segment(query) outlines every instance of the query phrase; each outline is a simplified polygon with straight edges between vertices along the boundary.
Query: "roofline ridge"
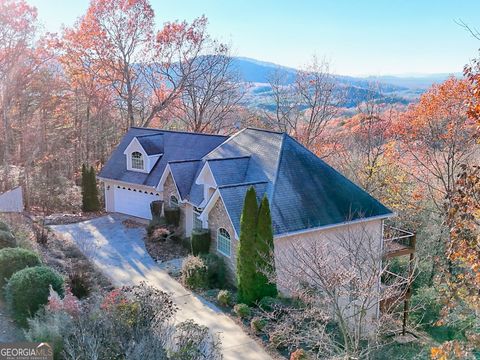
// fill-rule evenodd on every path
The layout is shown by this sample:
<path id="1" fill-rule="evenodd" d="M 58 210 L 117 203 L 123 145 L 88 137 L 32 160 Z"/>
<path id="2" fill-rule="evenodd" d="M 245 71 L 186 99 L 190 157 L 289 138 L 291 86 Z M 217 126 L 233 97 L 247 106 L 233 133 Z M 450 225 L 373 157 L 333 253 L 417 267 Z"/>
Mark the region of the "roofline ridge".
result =
<path id="1" fill-rule="evenodd" d="M 137 138 L 144 137 L 149 137 L 154 136 L 165 135 L 162 133 L 158 133 L 154 134 L 147 134 L 134 136 Z"/>
<path id="2" fill-rule="evenodd" d="M 181 163 L 190 162 L 201 161 L 201 159 L 186 159 L 184 160 L 172 160 L 167 162 L 168 164 L 173 163 Z"/>
<path id="3" fill-rule="evenodd" d="M 273 183 L 272 184 L 272 190 L 271 195 L 272 193 L 271 199 L 269 199 L 270 203 L 274 204 L 273 203 L 274 198 L 275 194 L 277 179 L 278 181 L 280 163 L 283 156 L 283 151 L 285 142 L 285 138 L 289 135 L 287 133 L 283 133 L 281 146 L 280 149 L 275 171 L 276 171 Z"/>
<path id="4" fill-rule="evenodd" d="M 133 129 L 131 128 L 137 129 L 155 131 L 162 132 L 179 133 L 195 135 L 218 137 L 230 138 L 230 136 L 228 135 L 212 134 L 197 132 L 192 132 L 180 130 L 171 130 L 155 128 L 145 127 L 133 126 L 128 129 Z"/>
<path id="5" fill-rule="evenodd" d="M 282 134 L 286 134 L 286 132 L 277 131 L 268 129 L 264 129 L 255 127 L 248 127 L 245 129 L 249 129 L 252 130 L 265 132 L 277 134 L 281 135 Z"/>
<path id="6" fill-rule="evenodd" d="M 246 130 L 248 128 L 243 128 L 231 136 L 230 136 L 224 141 L 213 149 L 208 153 L 203 156 L 202 159 L 208 160 L 206 158 L 207 156 L 215 151 L 225 144 L 227 143 Z"/>
<path id="7" fill-rule="evenodd" d="M 218 187 L 219 189 L 232 187 L 245 186 L 259 184 L 264 183 L 268 183 L 268 181 L 266 180 L 262 181 L 260 181 L 246 182 L 242 183 L 230 184 L 219 186 Z"/>
<path id="8" fill-rule="evenodd" d="M 220 158 L 206 159 L 206 161 L 213 161 L 230 160 L 246 158 L 251 158 L 251 155 L 244 155 L 246 156 L 230 157 Z"/>

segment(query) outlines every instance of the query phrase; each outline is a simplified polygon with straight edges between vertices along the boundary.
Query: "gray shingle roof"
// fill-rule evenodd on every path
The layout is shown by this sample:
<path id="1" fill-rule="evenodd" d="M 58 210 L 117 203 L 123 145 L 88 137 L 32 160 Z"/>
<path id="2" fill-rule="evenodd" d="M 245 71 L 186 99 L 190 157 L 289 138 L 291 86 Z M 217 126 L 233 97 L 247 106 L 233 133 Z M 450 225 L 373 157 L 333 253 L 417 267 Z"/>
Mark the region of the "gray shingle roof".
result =
<path id="1" fill-rule="evenodd" d="M 157 134 L 145 135 L 137 136 L 137 139 L 140 143 L 148 155 L 155 155 L 162 154 L 164 151 L 164 134 L 160 133 L 162 134 Z"/>
<path id="2" fill-rule="evenodd" d="M 189 160 L 200 159 L 226 140 L 227 136 L 170 131 L 155 129 L 132 127 L 124 136 L 119 144 L 112 154 L 110 158 L 99 173 L 99 177 L 114 180 L 155 187 L 158 183 L 168 162 L 176 160 Z M 134 137 L 146 135 L 158 135 L 163 134 L 163 154 L 149 174 L 133 171 L 127 171 L 126 166 L 126 157 L 123 153 Z"/>
<path id="3" fill-rule="evenodd" d="M 219 159 L 213 159 L 207 160 L 210 168 L 217 184 L 219 186 L 231 184 L 237 184 L 245 182 L 248 167 L 250 159 L 250 156 L 245 156 L 243 157 Z"/>
<path id="4" fill-rule="evenodd" d="M 390 210 L 316 156 L 287 134 L 249 128 L 238 133 L 206 156 L 207 159 L 214 157 L 251 156 L 243 182 L 254 181 L 266 181 L 260 195 L 266 193 L 270 203 L 274 234 L 288 233 L 357 219 L 363 217 L 368 217 L 391 214 Z M 246 186 L 229 186 L 228 193 L 224 196 L 225 190 L 220 190 L 226 207 L 238 234 L 241 212 L 238 207 L 242 205 Z M 233 199 L 238 195 L 240 199 Z M 242 168 L 240 176 L 244 173 Z M 218 167 L 217 172 L 222 171 Z"/>
<path id="5" fill-rule="evenodd" d="M 283 143 L 276 181 L 270 199 L 274 233 L 279 234 L 344 222 L 361 218 L 390 214 L 392 212 L 366 192 L 331 167 L 292 138 L 289 136 L 285 136 Z"/>
<path id="6" fill-rule="evenodd" d="M 258 202 L 260 201 L 266 191 L 269 182 L 250 182 L 252 183 L 237 184 L 222 186 L 218 189 L 223 200 L 227 211 L 232 221 L 234 227 L 238 235 L 240 234 L 240 220 L 243 208 L 243 205 L 246 192 L 252 185 L 255 188 Z"/>
<path id="7" fill-rule="evenodd" d="M 178 161 L 168 162 L 174 179 L 178 189 L 182 200 L 188 199 L 188 196 L 195 179 L 195 175 L 202 162 L 201 160 L 190 160 L 186 161 Z"/>
<path id="8" fill-rule="evenodd" d="M 249 186 L 255 186 L 259 200 L 265 193 L 270 201 L 274 231 L 276 235 L 354 220 L 362 217 L 387 216 L 392 212 L 363 190 L 343 176 L 288 135 L 282 133 L 250 128 L 242 130 L 230 138 L 223 136 L 212 136 L 190 133 L 138 128 L 132 128 L 124 137 L 99 175 L 100 177 L 156 187 L 168 161 L 171 167 L 174 178 L 182 198 L 197 206 L 203 201 L 203 187 L 194 183 L 201 169 L 207 160 L 213 173 L 226 208 L 236 230 L 239 234 L 240 219 L 245 193 Z M 163 155 L 149 174 L 126 170 L 124 150 L 134 137 L 151 140 L 157 139 L 164 144 L 151 144 L 157 150 L 163 145 Z"/>

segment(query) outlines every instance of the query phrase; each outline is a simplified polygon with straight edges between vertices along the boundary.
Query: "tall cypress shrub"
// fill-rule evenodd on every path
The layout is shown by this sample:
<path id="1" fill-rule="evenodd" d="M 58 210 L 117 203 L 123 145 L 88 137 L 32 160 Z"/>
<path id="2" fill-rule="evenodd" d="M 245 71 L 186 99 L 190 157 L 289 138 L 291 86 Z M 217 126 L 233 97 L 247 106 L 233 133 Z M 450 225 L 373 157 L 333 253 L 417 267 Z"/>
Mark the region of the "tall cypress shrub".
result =
<path id="1" fill-rule="evenodd" d="M 238 299 L 240 303 L 251 304 L 256 300 L 255 291 L 255 283 L 257 274 L 256 269 L 256 250 L 255 246 L 258 206 L 256 196 L 256 190 L 251 186 L 246 193 L 240 223 L 240 234 L 237 257 L 237 270 L 238 292 Z"/>
<path id="2" fill-rule="evenodd" d="M 82 166 L 82 179 L 81 183 L 82 191 L 82 211 L 87 212 L 97 211 L 100 210 L 100 204 L 98 196 L 98 190 L 96 182 L 95 171 L 92 166 L 88 167 L 84 164 Z"/>
<path id="3" fill-rule="evenodd" d="M 98 187 L 97 187 L 95 170 L 92 165 L 90 168 L 89 177 L 90 194 L 91 198 L 91 204 L 90 211 L 99 211 L 100 209 L 100 205 L 98 193 Z"/>
<path id="4" fill-rule="evenodd" d="M 266 296 L 275 297 L 277 296 L 277 288 L 275 283 L 268 281 L 271 280 L 266 274 L 270 275 L 274 275 L 275 270 L 274 255 L 274 246 L 272 222 L 268 198 L 264 195 L 259 208 L 256 232 L 257 266 L 256 297 L 259 300 Z"/>
<path id="5" fill-rule="evenodd" d="M 90 211 L 91 196 L 89 190 L 89 172 L 87 167 L 84 163 L 82 166 L 81 193 L 82 191 L 82 211 L 86 212 Z"/>

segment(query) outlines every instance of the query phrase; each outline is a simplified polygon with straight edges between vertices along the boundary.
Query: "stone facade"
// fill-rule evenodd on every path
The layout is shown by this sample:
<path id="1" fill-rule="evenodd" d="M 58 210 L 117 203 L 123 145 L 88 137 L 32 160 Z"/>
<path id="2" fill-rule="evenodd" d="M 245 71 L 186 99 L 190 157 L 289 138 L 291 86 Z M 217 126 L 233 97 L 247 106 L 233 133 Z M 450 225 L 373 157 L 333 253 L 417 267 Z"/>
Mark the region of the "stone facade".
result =
<path id="1" fill-rule="evenodd" d="M 217 254 L 224 259 L 227 269 L 227 277 L 232 284 L 236 284 L 236 263 L 238 242 L 235 238 L 235 232 L 221 198 L 219 198 L 216 203 L 210 211 L 208 217 L 208 225 L 211 235 L 211 247 L 210 252 Z M 230 234 L 231 242 L 231 251 L 230 258 L 217 251 L 217 232 L 219 228 L 224 228 Z"/>
<path id="2" fill-rule="evenodd" d="M 178 199 L 179 203 L 180 211 L 180 215 L 179 228 L 181 236 L 185 236 L 185 227 L 186 207 L 184 203 L 180 203 L 180 196 L 176 188 L 173 178 L 171 174 L 169 174 L 166 180 L 164 185 L 163 192 L 164 206 L 169 208 L 170 204 L 170 197 L 173 195 Z"/>

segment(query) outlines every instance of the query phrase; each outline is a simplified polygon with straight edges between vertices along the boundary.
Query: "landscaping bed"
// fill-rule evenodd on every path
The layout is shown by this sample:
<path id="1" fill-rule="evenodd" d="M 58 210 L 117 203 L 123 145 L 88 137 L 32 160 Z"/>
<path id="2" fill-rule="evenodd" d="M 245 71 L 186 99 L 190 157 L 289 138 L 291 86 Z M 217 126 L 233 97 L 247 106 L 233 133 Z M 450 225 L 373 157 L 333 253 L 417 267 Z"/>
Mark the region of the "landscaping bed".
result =
<path id="1" fill-rule="evenodd" d="M 54 269 L 66 277 L 68 285 L 72 286 L 72 281 L 89 287 L 91 292 L 109 290 L 114 287 L 108 278 L 87 258 L 72 240 L 58 235 L 46 228 L 46 242 L 43 244 L 38 244 L 35 232 L 35 224 L 31 217 L 21 214 L 2 214 L 4 220 L 11 225 L 13 231 L 17 236 L 18 246 L 32 250 L 39 254 L 45 264 Z"/>
<path id="2" fill-rule="evenodd" d="M 144 240 L 146 249 L 150 256 L 157 262 L 164 262 L 179 258 L 183 258 L 189 254 L 189 252 L 179 239 L 175 238 L 172 238 L 164 240 L 160 240 L 152 238 L 153 237 L 146 236 Z"/>

